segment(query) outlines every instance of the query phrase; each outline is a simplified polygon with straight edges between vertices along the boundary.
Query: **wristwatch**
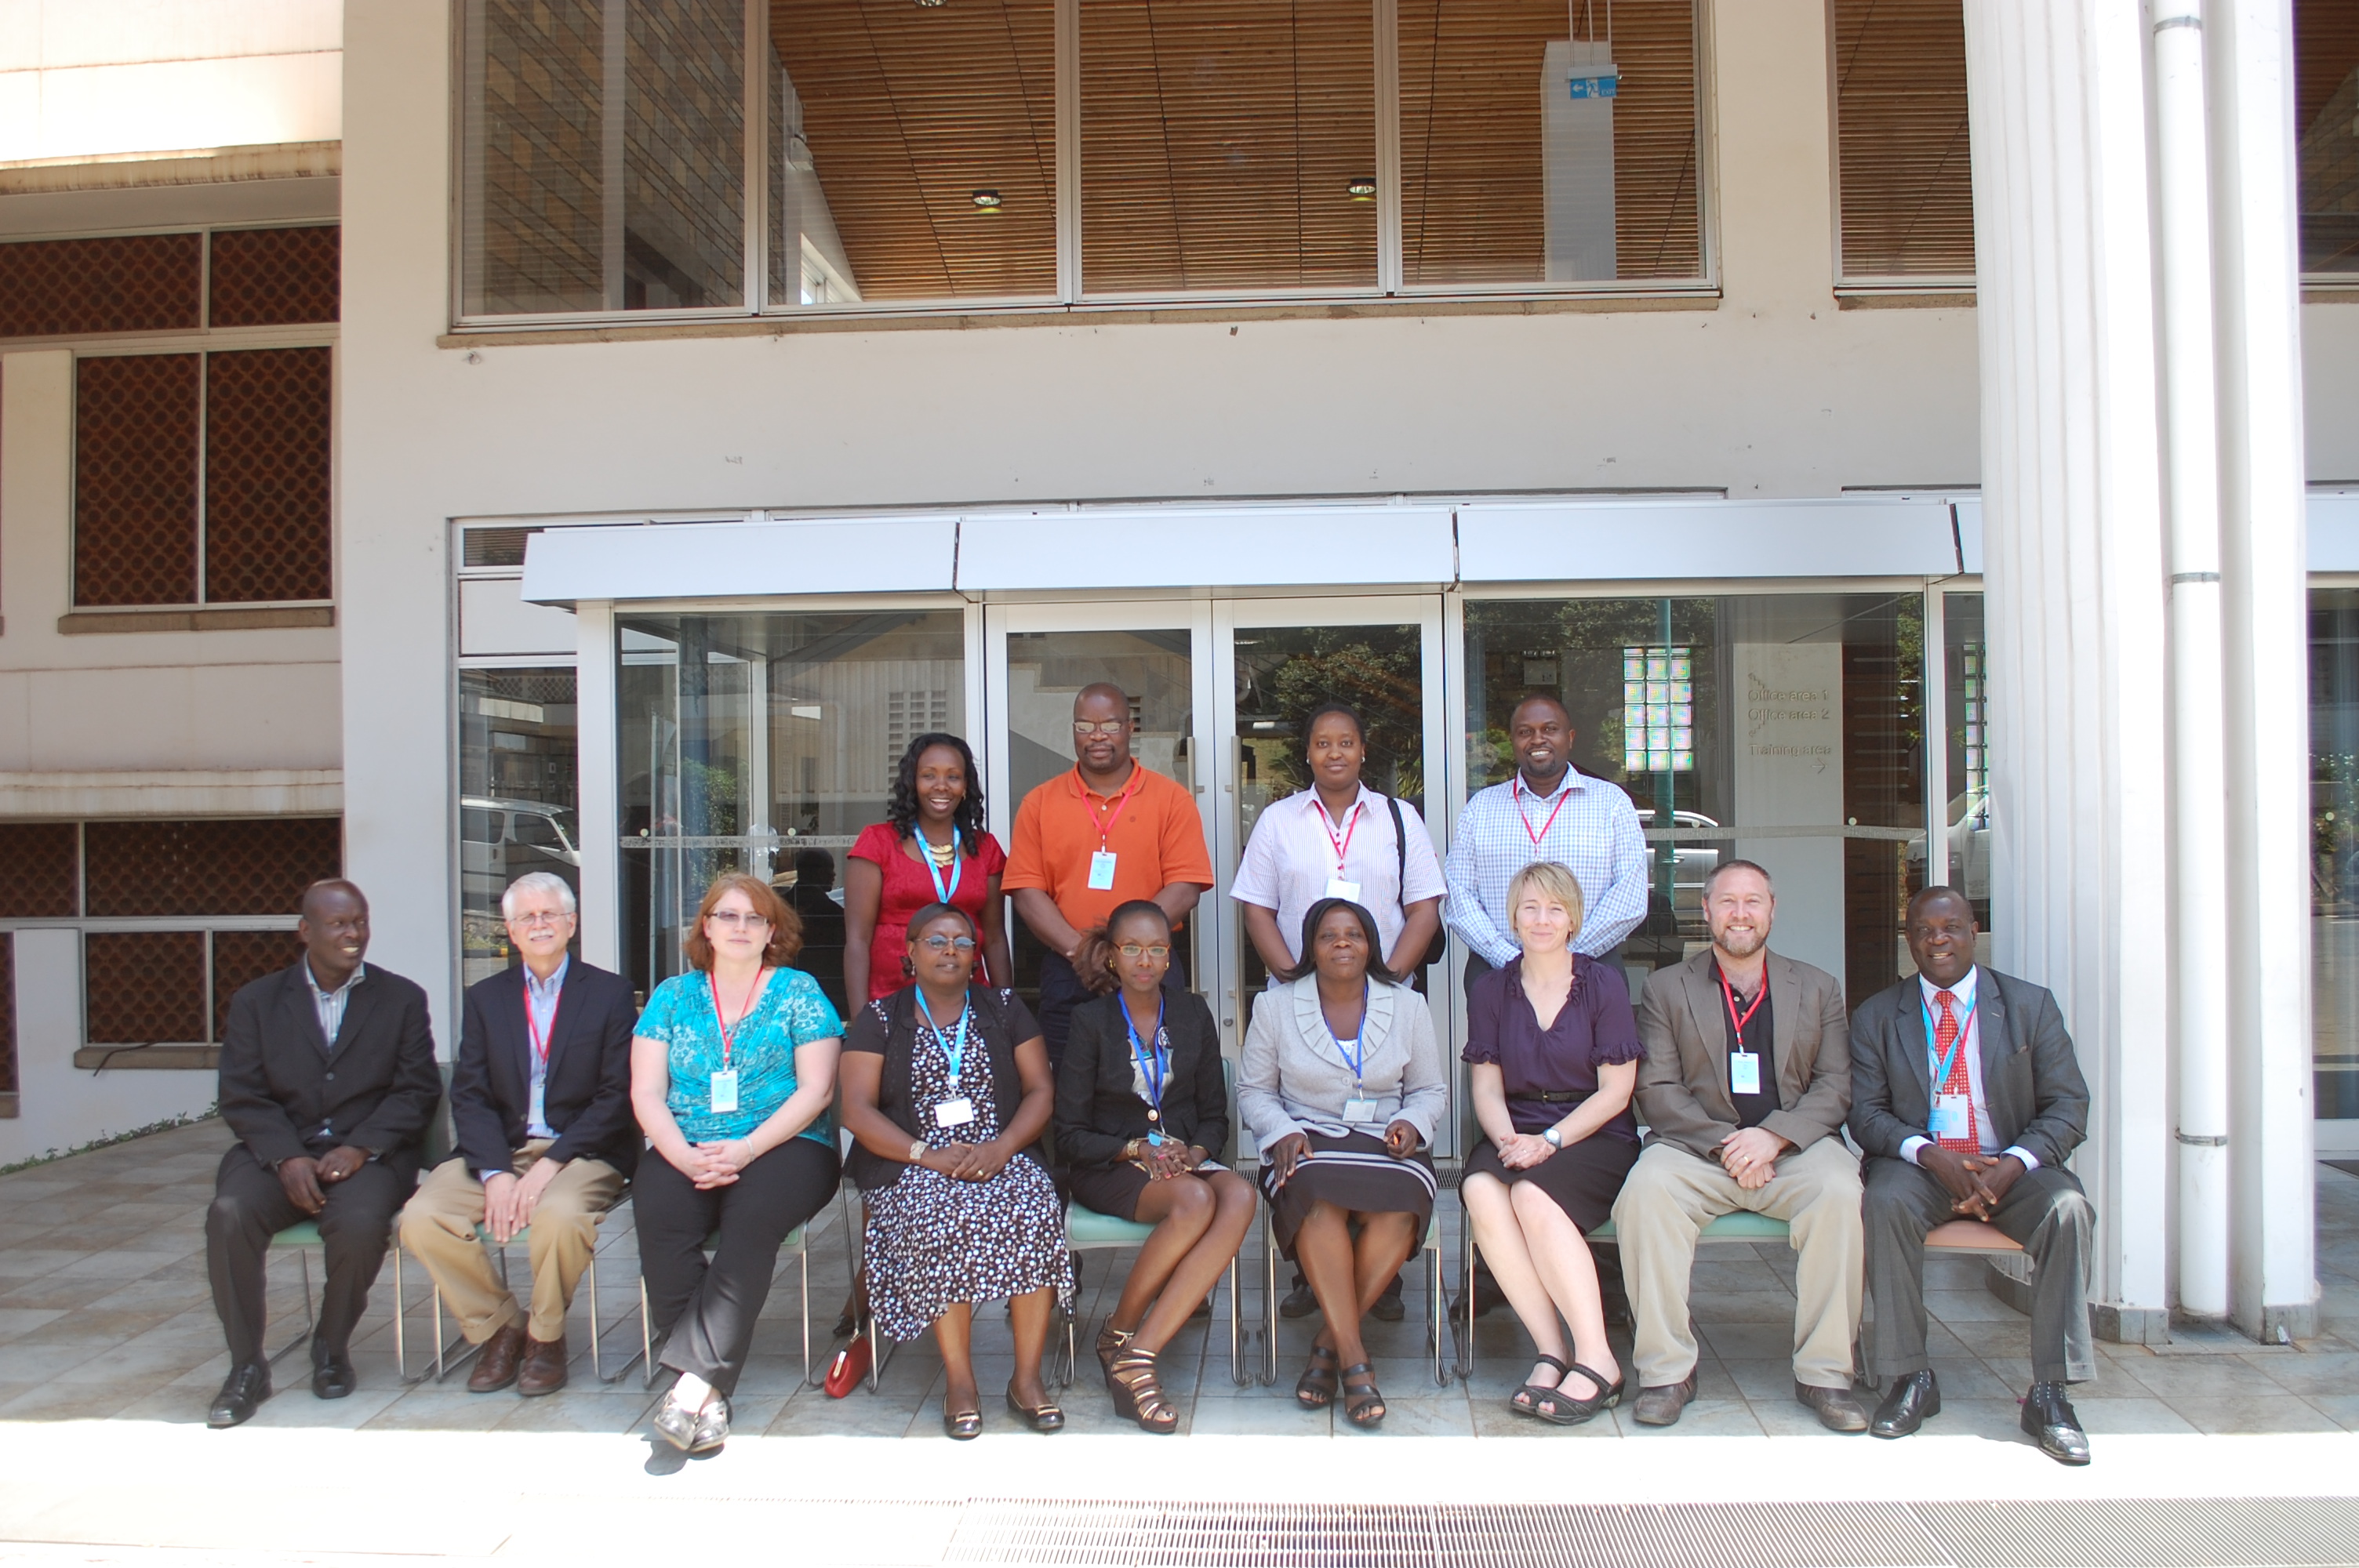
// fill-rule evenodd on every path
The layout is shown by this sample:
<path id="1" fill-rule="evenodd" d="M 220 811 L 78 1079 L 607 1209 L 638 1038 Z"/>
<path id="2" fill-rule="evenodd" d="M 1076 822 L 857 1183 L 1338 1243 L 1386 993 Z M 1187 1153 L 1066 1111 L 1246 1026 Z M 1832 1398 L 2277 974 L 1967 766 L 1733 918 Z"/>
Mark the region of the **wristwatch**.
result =
<path id="1" fill-rule="evenodd" d="M 1552 1124 L 1541 1132 L 1540 1137 L 1552 1148 L 1560 1150 L 1563 1146 L 1563 1141 L 1558 1127 Z"/>
<path id="2" fill-rule="evenodd" d="M 907 1157 L 907 1162 L 914 1164 L 921 1162 L 923 1156 L 927 1150 L 927 1144 L 921 1140 L 913 1140 Z"/>

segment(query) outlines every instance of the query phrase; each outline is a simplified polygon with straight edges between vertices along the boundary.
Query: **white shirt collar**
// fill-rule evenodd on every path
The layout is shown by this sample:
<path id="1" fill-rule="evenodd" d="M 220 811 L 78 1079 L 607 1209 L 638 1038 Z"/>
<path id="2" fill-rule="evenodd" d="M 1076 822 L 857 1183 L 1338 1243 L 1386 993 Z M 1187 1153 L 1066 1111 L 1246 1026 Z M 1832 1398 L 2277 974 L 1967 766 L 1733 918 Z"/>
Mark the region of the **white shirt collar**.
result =
<path id="1" fill-rule="evenodd" d="M 1954 999 L 1955 1006 L 1962 1013 L 1974 1005 L 1979 968 L 1978 965 L 1971 968 L 1955 985 L 1946 988 Z M 1919 973 L 1919 977 L 1925 1005 L 1930 1008 L 1937 1006 L 1937 994 L 1942 989 Z"/>
<path id="2" fill-rule="evenodd" d="M 1536 801 L 1553 801 L 1569 789 L 1583 788 L 1583 777 L 1577 769 L 1569 764 L 1556 790 L 1544 795 L 1534 790 L 1523 781 L 1519 767 L 1511 776 L 1508 784 L 1512 797 L 1527 793 L 1532 794 Z"/>
<path id="3" fill-rule="evenodd" d="M 538 1000 L 547 1000 L 560 992 L 570 966 L 570 954 L 560 958 L 560 962 L 547 981 L 539 980 L 527 967 L 524 967 L 525 983 L 528 993 Z"/>
<path id="4" fill-rule="evenodd" d="M 1302 790 L 1299 798 L 1305 802 L 1305 809 L 1316 814 L 1332 825 L 1334 819 L 1327 816 L 1323 801 L 1315 785 Z M 1375 796 L 1363 780 L 1354 801 L 1354 808 L 1369 805 Z M 1346 821 L 1351 818 L 1347 813 Z"/>

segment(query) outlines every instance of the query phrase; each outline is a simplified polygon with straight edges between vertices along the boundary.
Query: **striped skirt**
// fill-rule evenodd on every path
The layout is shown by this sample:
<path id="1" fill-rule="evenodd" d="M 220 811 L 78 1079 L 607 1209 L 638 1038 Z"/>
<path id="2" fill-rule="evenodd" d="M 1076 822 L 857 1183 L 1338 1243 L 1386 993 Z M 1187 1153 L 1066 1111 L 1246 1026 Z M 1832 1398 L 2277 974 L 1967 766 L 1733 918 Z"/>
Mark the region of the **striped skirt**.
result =
<path id="1" fill-rule="evenodd" d="M 1315 1204 L 1325 1202 L 1351 1213 L 1406 1212 L 1415 1216 L 1418 1237 L 1422 1239 L 1435 1203 L 1437 1180 L 1430 1156 L 1423 1149 L 1405 1159 L 1395 1159 L 1379 1138 L 1357 1131 L 1335 1135 L 1309 1130 L 1309 1149 L 1283 1186 L 1277 1185 L 1275 1166 L 1265 1163 L 1258 1173 L 1259 1185 L 1271 1208 L 1271 1219 L 1280 1250 L 1290 1262 L 1294 1258 L 1296 1234 Z"/>

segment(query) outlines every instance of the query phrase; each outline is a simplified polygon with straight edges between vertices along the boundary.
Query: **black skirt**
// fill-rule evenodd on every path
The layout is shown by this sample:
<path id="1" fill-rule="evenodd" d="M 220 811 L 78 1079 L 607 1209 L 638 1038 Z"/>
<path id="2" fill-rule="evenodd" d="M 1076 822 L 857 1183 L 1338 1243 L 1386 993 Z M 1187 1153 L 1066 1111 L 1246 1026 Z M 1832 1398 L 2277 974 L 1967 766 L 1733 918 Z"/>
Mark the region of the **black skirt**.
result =
<path id="1" fill-rule="evenodd" d="M 1110 1217 L 1136 1222 L 1137 1203 L 1151 1183 L 1147 1172 L 1136 1164 L 1122 1161 L 1112 1165 L 1073 1166 L 1067 1172 L 1069 1195 L 1074 1203 Z M 1198 1168 L 1198 1173 L 1208 1175 L 1227 1169 L 1217 1162 L 1208 1161 Z"/>
<path id="2" fill-rule="evenodd" d="M 1421 1243 L 1430 1218 L 1438 1184 L 1430 1155 L 1422 1149 L 1403 1160 L 1391 1156 L 1382 1140 L 1366 1133 L 1348 1132 L 1339 1137 L 1306 1130 L 1309 1149 L 1284 1186 L 1276 1185 L 1276 1166 L 1264 1163 L 1257 1182 L 1271 1208 L 1271 1221 L 1282 1256 L 1294 1260 L 1296 1233 L 1316 1203 L 1325 1202 L 1353 1213 L 1407 1212 L 1416 1217 L 1418 1240 Z"/>
<path id="3" fill-rule="evenodd" d="M 1600 1133 L 1566 1147 L 1535 1167 L 1511 1171 L 1504 1166 L 1493 1143 L 1485 1138 L 1465 1160 L 1463 1178 L 1485 1173 L 1509 1184 L 1530 1182 L 1549 1195 L 1584 1235 L 1610 1218 L 1614 1203 L 1630 1171 L 1640 1155 L 1638 1143 Z"/>

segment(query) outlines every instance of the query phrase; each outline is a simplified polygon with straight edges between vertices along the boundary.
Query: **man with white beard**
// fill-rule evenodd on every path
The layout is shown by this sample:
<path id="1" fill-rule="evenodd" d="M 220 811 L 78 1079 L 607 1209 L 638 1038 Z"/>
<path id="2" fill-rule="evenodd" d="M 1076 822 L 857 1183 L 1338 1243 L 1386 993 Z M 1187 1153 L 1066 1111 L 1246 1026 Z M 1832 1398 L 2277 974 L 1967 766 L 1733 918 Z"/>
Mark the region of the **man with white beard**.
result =
<path id="1" fill-rule="evenodd" d="M 1869 1416 L 1853 1393 L 1853 1349 L 1861 1316 L 1864 1249 L 1859 1165 L 1841 1135 L 1851 1100 L 1849 1024 L 1841 984 L 1826 971 L 1767 952 L 1776 898 L 1767 871 L 1753 862 L 1731 859 L 1714 870 L 1704 890 L 1711 948 L 1648 979 L 1637 1018 L 1645 1053 L 1635 1094 L 1649 1136 L 1614 1209 L 1634 1314 L 1637 1422 L 1669 1426 L 1696 1394 L 1697 1346 L 1689 1315 L 1689 1285 L 1699 1233 L 1715 1217 L 1743 1208 L 1788 1222 L 1799 1260 L 1793 1365 L 1796 1399 L 1834 1432 L 1864 1432 Z"/>

